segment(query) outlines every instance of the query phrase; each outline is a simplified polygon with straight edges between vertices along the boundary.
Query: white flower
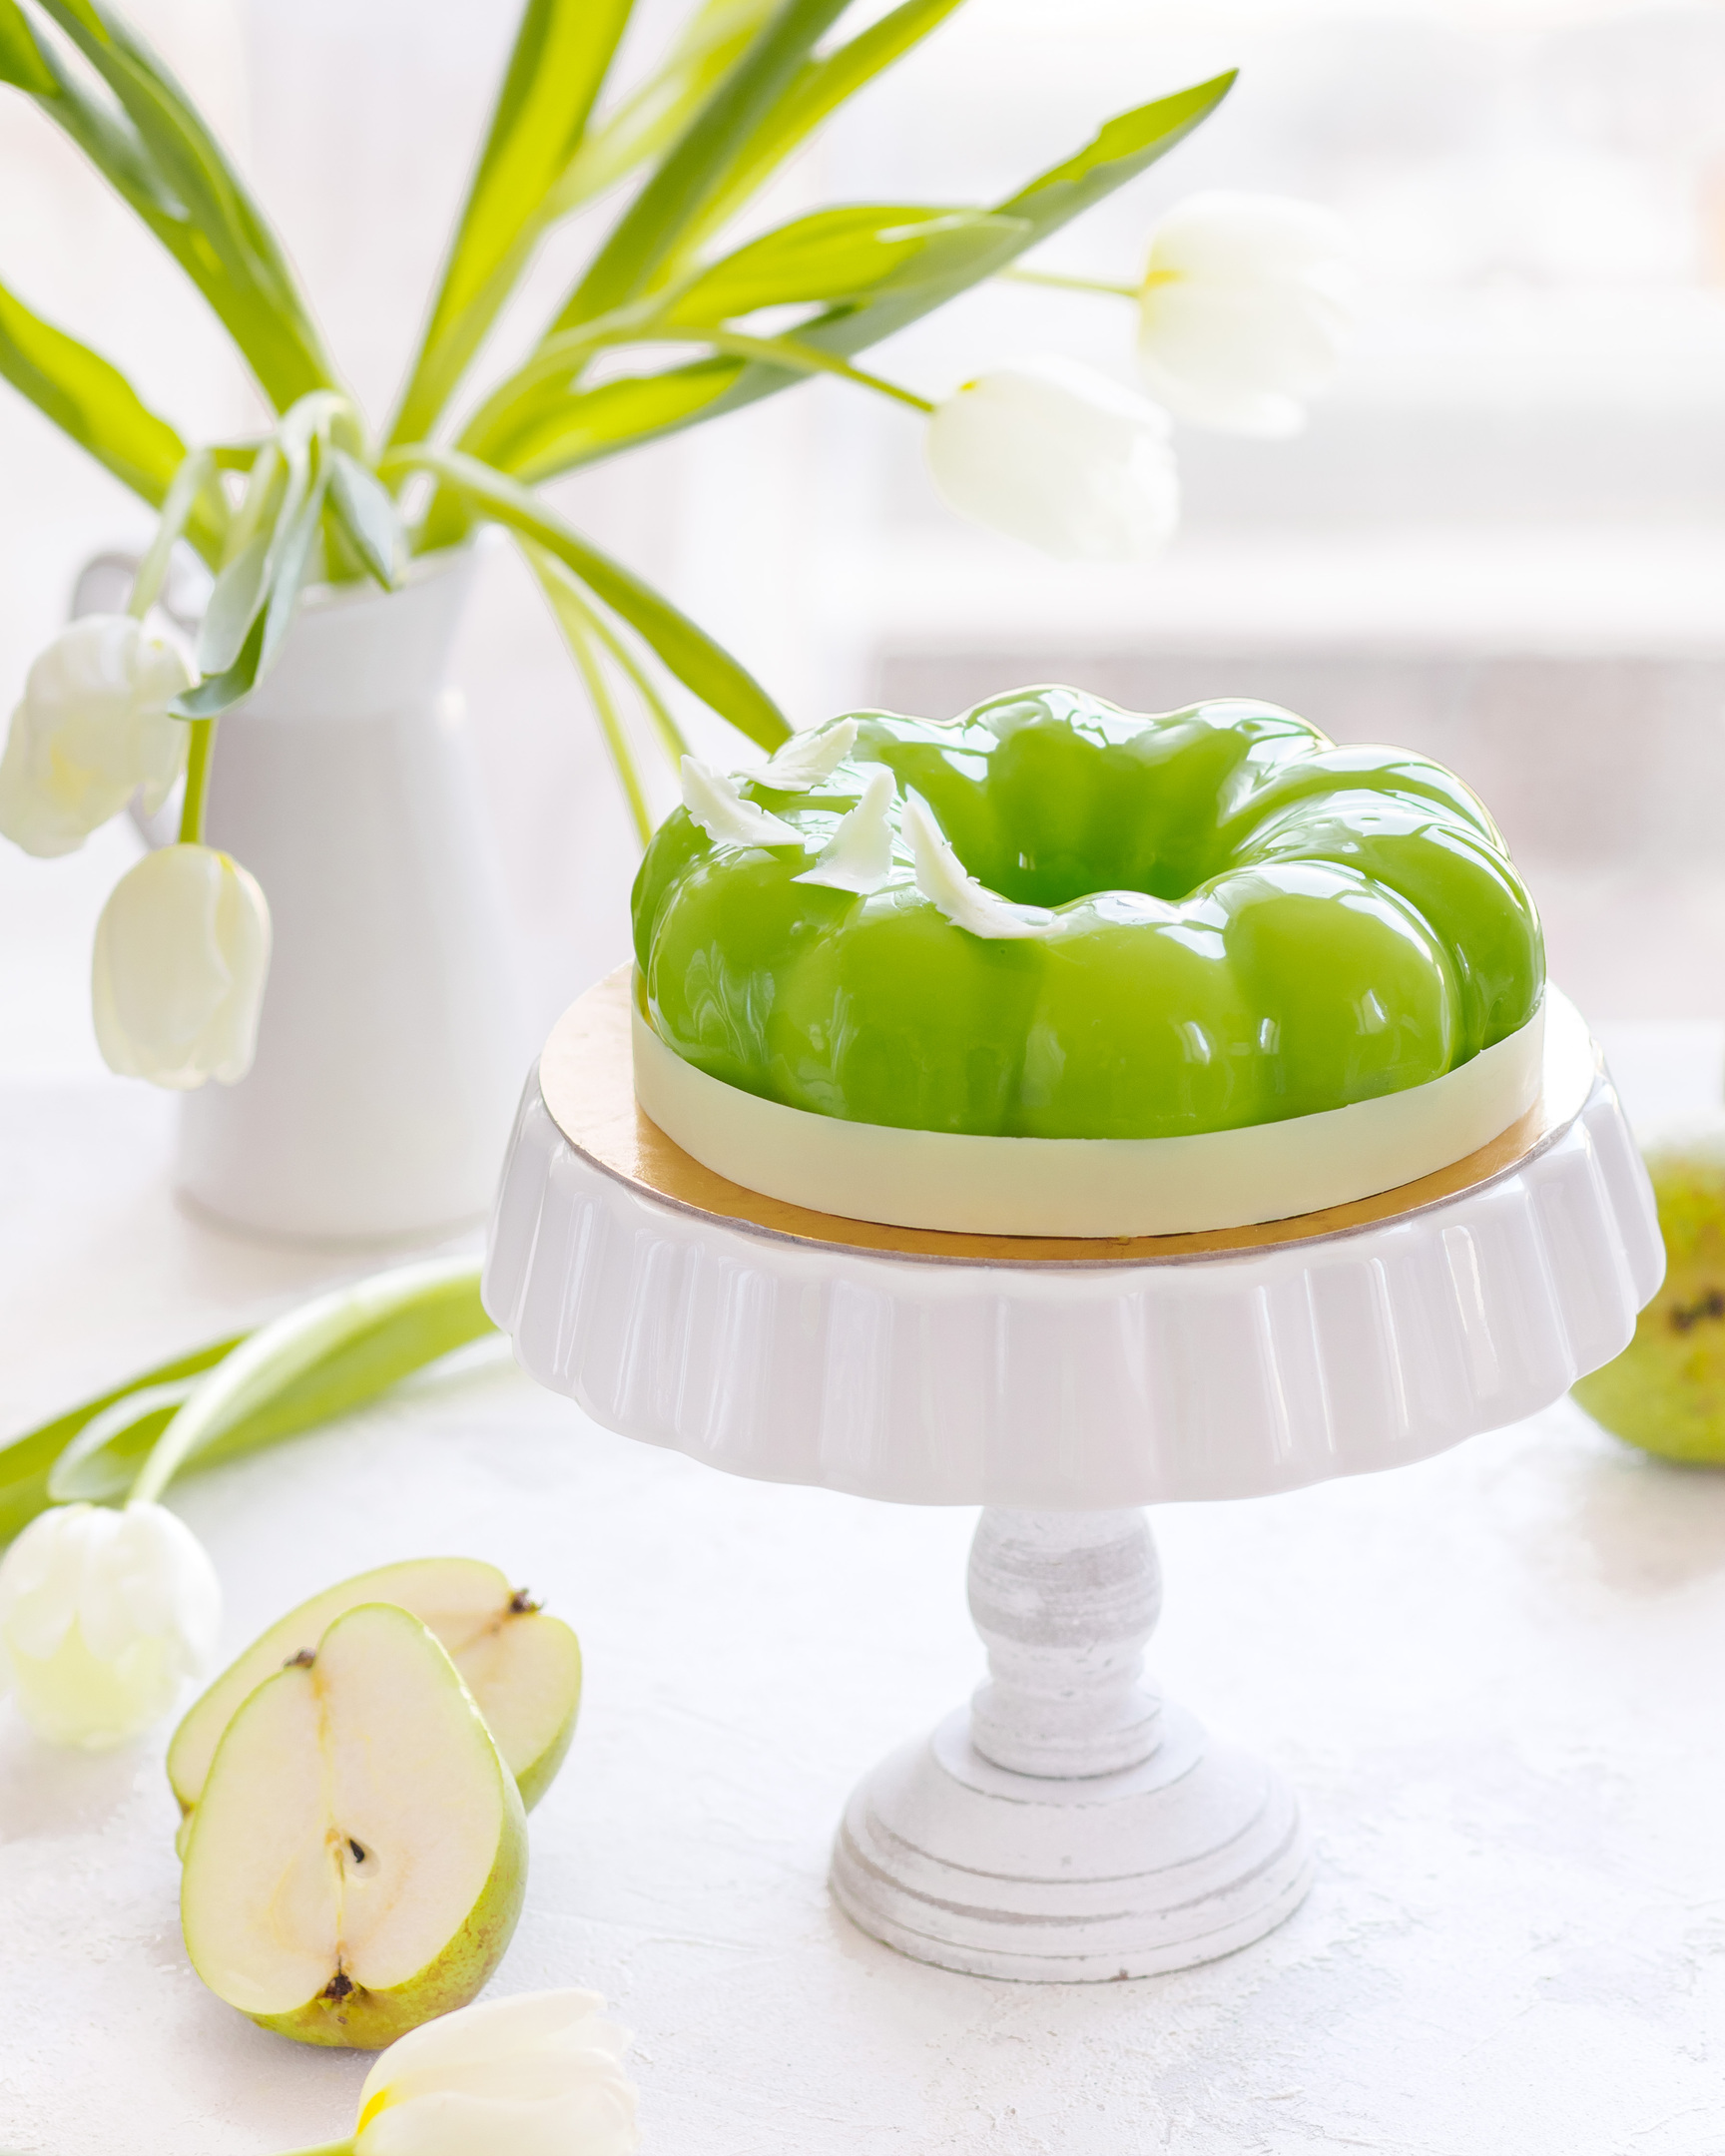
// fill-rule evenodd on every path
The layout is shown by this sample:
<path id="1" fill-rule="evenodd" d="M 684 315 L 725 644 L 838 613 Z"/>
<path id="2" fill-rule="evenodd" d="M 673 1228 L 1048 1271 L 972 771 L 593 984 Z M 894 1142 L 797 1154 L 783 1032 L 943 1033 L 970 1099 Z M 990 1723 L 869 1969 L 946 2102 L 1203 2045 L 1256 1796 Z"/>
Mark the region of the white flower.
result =
<path id="1" fill-rule="evenodd" d="M 142 786 L 147 809 L 158 808 L 186 766 L 188 725 L 167 716 L 169 705 L 197 679 L 181 647 L 166 638 L 146 634 L 141 624 L 128 616 L 93 615 L 76 621 L 58 635 L 31 667 L 0 764 L 0 831 L 33 855 L 52 856 L 75 850 L 92 830 L 123 808 L 134 791 Z"/>
<path id="2" fill-rule="evenodd" d="M 29 1524 L 0 1559 L 0 1683 L 9 1683 L 20 1713 L 41 1735 L 55 1742 L 98 1749 L 133 1738 L 172 1709 L 185 1683 L 207 1667 L 217 1642 L 222 1598 L 215 1571 L 200 1542 L 177 1516 L 156 1503 L 136 1503 L 121 1510 L 78 1503 L 48 1509 Z"/>
<path id="3" fill-rule="evenodd" d="M 361 2089 L 353 2156 L 626 2156 L 638 2146 L 635 2087 L 624 2074 L 621 2061 L 628 2039 L 623 2029 L 602 2018 L 605 2001 L 592 1991 L 569 1989 L 503 1998 L 463 2008 L 409 2031 L 379 2056 Z"/>
<path id="4" fill-rule="evenodd" d="M 999 367 L 971 382 L 937 406 L 928 423 L 924 447 L 935 485 L 958 513 L 1067 559 L 1149 559 L 1165 544 L 1178 521 L 1179 495 L 1167 416 L 1145 398 L 1079 362 L 1053 357 Z"/>
<path id="5" fill-rule="evenodd" d="M 177 844 L 152 852 L 130 869 L 111 893 L 99 920 L 95 939 L 93 997 L 96 1035 L 104 1057 L 114 1071 L 181 1091 L 198 1087 L 212 1077 L 234 1084 L 252 1067 L 270 953 L 271 929 L 268 904 L 256 880 L 228 856 L 204 845 Z"/>
<path id="6" fill-rule="evenodd" d="M 1305 424 L 1304 401 L 1331 381 L 1352 325 L 1355 279 L 1350 237 L 1342 222 L 1316 205 L 1273 196 L 1216 190 L 1192 196 L 1171 209 L 1153 232 L 1141 301 L 1138 354 L 1146 385 L 1180 419 L 1230 432 L 1269 437 L 1292 435 Z"/>

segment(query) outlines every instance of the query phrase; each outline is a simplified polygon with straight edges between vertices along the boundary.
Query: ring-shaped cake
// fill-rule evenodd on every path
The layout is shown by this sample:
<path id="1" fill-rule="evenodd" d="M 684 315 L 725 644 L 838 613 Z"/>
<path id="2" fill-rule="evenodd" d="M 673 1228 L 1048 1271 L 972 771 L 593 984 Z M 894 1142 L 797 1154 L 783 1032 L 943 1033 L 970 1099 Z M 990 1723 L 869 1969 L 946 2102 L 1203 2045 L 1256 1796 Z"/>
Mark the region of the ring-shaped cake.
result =
<path id="1" fill-rule="evenodd" d="M 826 1211 L 922 1227 L 1107 1237 L 1245 1225 L 1376 1194 L 1463 1158 L 1524 1114 L 1538 1093 L 1545 965 L 1537 915 L 1489 815 L 1465 785 L 1429 760 L 1390 748 L 1339 746 L 1291 712 L 1233 700 L 1154 717 L 1130 714 L 1070 690 L 1045 688 L 999 697 L 948 723 L 861 713 L 799 736 L 760 769 L 728 776 L 688 759 L 683 802 L 655 834 L 636 884 L 637 1088 L 648 1114 L 707 1167 L 771 1195 Z"/>

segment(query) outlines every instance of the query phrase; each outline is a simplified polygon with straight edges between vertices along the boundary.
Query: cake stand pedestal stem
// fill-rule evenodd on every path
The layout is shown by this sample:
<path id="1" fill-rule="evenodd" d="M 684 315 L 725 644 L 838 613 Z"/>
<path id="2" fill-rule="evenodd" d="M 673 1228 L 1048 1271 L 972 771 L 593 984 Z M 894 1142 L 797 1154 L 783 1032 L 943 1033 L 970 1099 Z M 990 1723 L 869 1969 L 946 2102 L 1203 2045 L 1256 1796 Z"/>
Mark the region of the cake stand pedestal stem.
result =
<path id="1" fill-rule="evenodd" d="M 989 1508 L 982 1513 L 969 1560 L 969 1608 L 988 1653 L 990 1675 L 966 1708 L 882 1763 L 853 1795 L 834 1853 L 834 1896 L 862 1928 L 913 1957 L 964 1972 L 1018 1979 L 1097 1981 L 1155 1974 L 1213 1959 L 1259 1938 L 1293 1911 L 1311 1884 L 1310 1856 L 1297 1802 L 1279 1774 L 1254 1756 L 1218 1739 L 1142 1683 L 1142 1653 L 1160 1611 L 1160 1573 L 1143 1511 L 1042 1512 Z"/>
<path id="2" fill-rule="evenodd" d="M 1066 1779 L 1094 1777 L 1138 1766 L 1154 1753 L 1162 1738 L 1160 1698 L 1142 1685 L 1143 1651 L 1160 1613 L 1160 1571 L 1146 1516 L 1141 1509 L 1064 1513 L 988 1508 L 982 1512 L 969 1559 L 968 1602 L 973 1621 L 987 1649 L 990 1678 L 971 1700 L 970 1740 L 982 1758 L 1019 1775 Z"/>

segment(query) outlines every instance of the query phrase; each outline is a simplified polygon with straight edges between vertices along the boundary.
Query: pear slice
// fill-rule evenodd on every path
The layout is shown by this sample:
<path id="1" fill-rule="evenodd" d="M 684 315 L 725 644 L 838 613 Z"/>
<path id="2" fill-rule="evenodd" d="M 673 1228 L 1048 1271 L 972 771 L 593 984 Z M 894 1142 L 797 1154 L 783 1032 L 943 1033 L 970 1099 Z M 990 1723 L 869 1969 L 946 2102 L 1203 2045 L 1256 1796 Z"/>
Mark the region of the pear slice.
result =
<path id="1" fill-rule="evenodd" d="M 167 1771 L 183 1812 L 195 1807 L 225 1728 L 256 1686 L 299 1653 L 311 1650 L 337 1615 L 362 1604 L 385 1602 L 404 1608 L 427 1625 L 452 1657 L 484 1715 L 529 1810 L 548 1787 L 570 1746 L 579 1706 L 582 1670 L 578 1639 L 567 1624 L 545 1614 L 495 1566 L 465 1558 L 428 1558 L 380 1567 L 322 1591 L 274 1624 L 222 1674 L 188 1710 L 169 1748 Z M 184 1852 L 188 1830 L 183 1824 L 179 1845 Z"/>
<path id="2" fill-rule="evenodd" d="M 182 1885 L 182 1923 L 192 1964 L 210 1989 L 266 2027 L 311 2043 L 377 2049 L 416 2024 L 469 2002 L 494 1970 L 516 1925 L 525 1890 L 527 1838 L 522 1801 L 484 1720 L 446 1652 L 420 1621 L 395 1605 L 370 1604 L 338 1616 L 317 1645 L 257 1687 L 234 1715 L 219 1745 L 194 1814 Z"/>

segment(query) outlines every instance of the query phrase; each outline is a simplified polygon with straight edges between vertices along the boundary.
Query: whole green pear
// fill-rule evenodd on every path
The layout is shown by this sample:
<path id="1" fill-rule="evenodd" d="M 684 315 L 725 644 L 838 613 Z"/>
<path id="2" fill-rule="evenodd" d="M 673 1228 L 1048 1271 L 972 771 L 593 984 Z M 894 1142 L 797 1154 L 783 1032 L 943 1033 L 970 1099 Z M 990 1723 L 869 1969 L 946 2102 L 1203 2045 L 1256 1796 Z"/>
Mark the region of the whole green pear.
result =
<path id="1" fill-rule="evenodd" d="M 1620 1356 L 1574 1384 L 1573 1395 L 1594 1419 L 1630 1443 L 1666 1458 L 1690 1464 L 1725 1466 L 1725 1109 L 1664 1129 L 1644 1147 L 1668 1263 L 1663 1286 L 1640 1316 L 1632 1342 Z"/>

